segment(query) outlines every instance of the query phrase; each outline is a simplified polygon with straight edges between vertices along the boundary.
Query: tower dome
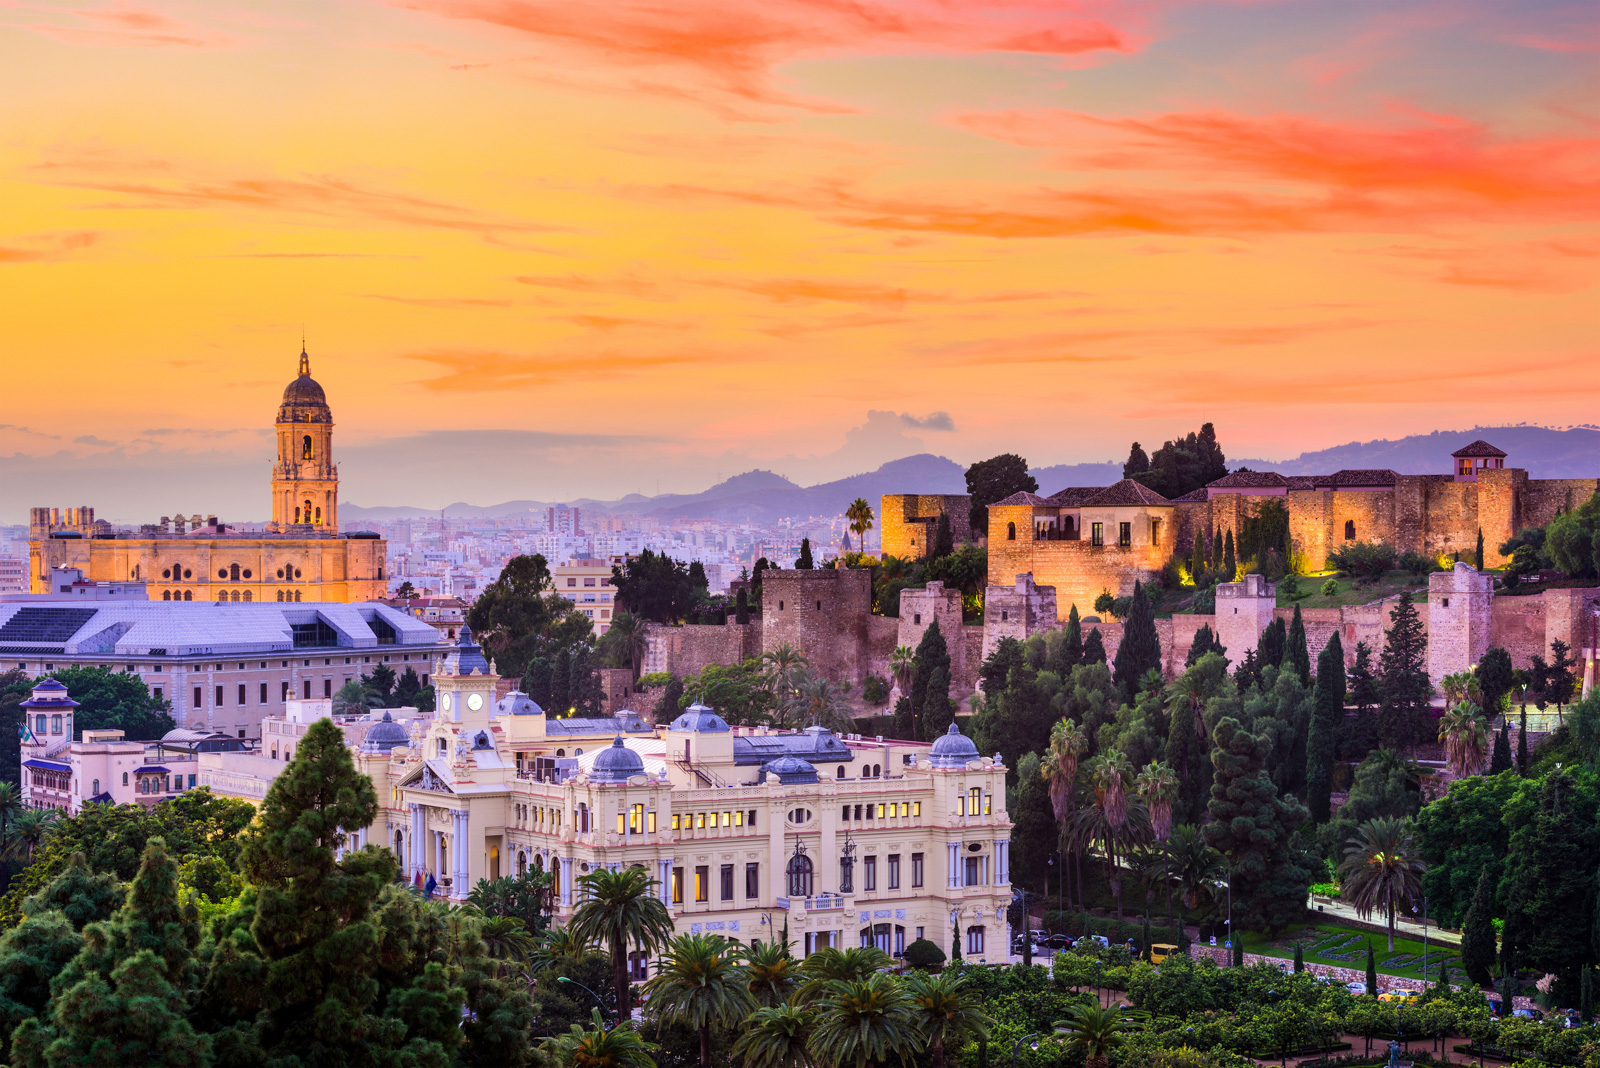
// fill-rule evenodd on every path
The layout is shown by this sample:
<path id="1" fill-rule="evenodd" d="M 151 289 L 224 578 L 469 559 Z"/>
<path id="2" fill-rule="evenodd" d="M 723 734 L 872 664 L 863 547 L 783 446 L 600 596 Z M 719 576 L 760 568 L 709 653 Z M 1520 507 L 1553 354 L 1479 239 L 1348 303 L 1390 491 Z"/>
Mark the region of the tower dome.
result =
<path id="1" fill-rule="evenodd" d="M 961 733 L 956 723 L 952 722 L 946 734 L 935 741 L 930 750 L 930 765 L 935 768 L 956 769 L 963 769 L 969 761 L 978 759 L 979 755 L 975 743 Z"/>
<path id="2" fill-rule="evenodd" d="M 724 733 L 730 730 L 728 724 L 710 708 L 700 703 L 696 702 L 677 717 L 669 726 L 669 730 L 704 733 Z"/>
<path id="3" fill-rule="evenodd" d="M 627 748 L 619 733 L 611 746 L 601 751 L 595 758 L 589 772 L 590 782 L 625 783 L 629 777 L 646 773 L 641 755 Z"/>
<path id="4" fill-rule="evenodd" d="M 785 755 L 764 764 L 760 770 L 759 781 L 766 781 L 768 776 L 776 777 L 779 783 L 783 785 L 816 783 L 820 780 L 815 766 L 802 758 L 792 755 Z"/>
<path id="5" fill-rule="evenodd" d="M 278 422 L 331 422 L 331 414 L 323 387 L 310 375 L 309 358 L 303 345 L 298 374 L 284 389 Z"/>

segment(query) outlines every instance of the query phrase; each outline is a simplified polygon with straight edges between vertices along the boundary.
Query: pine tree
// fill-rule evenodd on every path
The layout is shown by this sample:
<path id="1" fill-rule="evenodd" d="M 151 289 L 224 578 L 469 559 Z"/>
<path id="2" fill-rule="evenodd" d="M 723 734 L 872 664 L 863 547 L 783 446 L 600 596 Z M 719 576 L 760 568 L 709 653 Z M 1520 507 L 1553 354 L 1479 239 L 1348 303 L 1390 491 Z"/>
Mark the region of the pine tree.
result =
<path id="1" fill-rule="evenodd" d="M 934 540 L 931 556 L 935 559 L 940 559 L 951 555 L 954 551 L 953 534 L 948 514 L 941 512 L 936 522 Z"/>
<path id="2" fill-rule="evenodd" d="M 1331 782 L 1344 720 L 1345 678 L 1342 642 L 1336 630 L 1319 656 L 1316 680 L 1315 705 L 1307 742 L 1307 804 L 1312 819 L 1319 824 L 1326 823 L 1331 813 Z"/>
<path id="3" fill-rule="evenodd" d="M 1426 671 L 1427 635 L 1409 595 L 1404 595 L 1392 614 L 1378 668 L 1378 688 L 1380 696 L 1379 727 L 1383 747 L 1399 750 L 1409 749 L 1424 739 L 1423 719 L 1427 713 L 1433 687 Z"/>
<path id="4" fill-rule="evenodd" d="M 1083 662 L 1084 647 L 1080 617 L 1075 602 L 1070 608 L 1061 643 L 1057 648 L 1056 661 L 1051 667 L 1065 680 L 1072 669 Z"/>
<path id="5" fill-rule="evenodd" d="M 936 672 L 942 671 L 945 680 L 946 696 L 948 690 L 951 661 L 946 642 L 940 630 L 938 619 L 934 618 L 920 640 L 916 652 L 910 697 L 912 714 L 920 721 L 927 709 L 929 684 Z M 925 724 L 908 737 L 927 738 Z"/>
<path id="6" fill-rule="evenodd" d="M 582 716 L 602 716 L 605 708 L 605 696 L 599 673 L 593 668 L 590 650 L 586 643 L 575 646 L 572 653 L 569 692 L 570 707 L 576 709 L 576 714 Z"/>
<path id="7" fill-rule="evenodd" d="M 1463 970 L 1472 982 L 1481 986 L 1487 983 L 1497 955 L 1496 934 L 1493 926 L 1494 898 L 1495 890 L 1490 865 L 1485 865 L 1480 875 L 1472 901 L 1463 922 L 1460 946 L 1460 962 Z"/>
<path id="8" fill-rule="evenodd" d="M 1201 828 L 1207 843 L 1224 855 L 1232 872 L 1233 912 L 1240 927 L 1269 931 L 1271 935 L 1302 916 L 1312 875 L 1295 840 L 1295 830 L 1307 817 L 1306 809 L 1292 795 L 1280 796 L 1266 768 L 1274 744 L 1268 734 L 1254 735 L 1231 716 L 1219 721 L 1213 731 L 1212 759 L 1214 774 L 1208 810 L 1213 822 Z"/>
<path id="9" fill-rule="evenodd" d="M 747 589 L 741 586 L 738 590 L 736 598 L 736 622 L 740 625 L 747 625 L 750 621 L 750 616 Z"/>
<path id="10" fill-rule="evenodd" d="M 1294 607 L 1292 620 L 1287 634 L 1284 664 L 1292 667 L 1299 676 L 1303 685 L 1309 687 L 1311 683 L 1311 673 L 1307 637 L 1300 607 L 1297 603 Z"/>
<path id="11" fill-rule="evenodd" d="M 1082 663 L 1086 665 L 1099 663 L 1106 664 L 1107 658 L 1101 633 L 1097 627 L 1092 629 L 1084 642 L 1083 658 Z"/>
<path id="12" fill-rule="evenodd" d="M 698 560 L 693 560 L 688 564 L 687 573 L 690 586 L 695 589 L 705 591 L 709 589 L 709 581 L 702 562 Z"/>
<path id="13" fill-rule="evenodd" d="M 1474 568 L 1481 572 L 1484 567 L 1484 537 L 1481 525 L 1477 531 L 1476 545 L 1474 556 Z"/>
<path id="14" fill-rule="evenodd" d="M 1511 692 L 1514 684 L 1513 667 L 1509 653 L 1502 647 L 1490 646 L 1481 657 L 1475 674 L 1480 686 L 1484 713 L 1491 720 L 1503 711 L 1506 696 Z"/>
<path id="15" fill-rule="evenodd" d="M 802 539 L 799 556 L 794 565 L 796 569 L 810 570 L 814 568 L 811 546 L 808 537 Z"/>
<path id="16" fill-rule="evenodd" d="M 1132 443 L 1128 460 L 1124 464 L 1122 477 L 1126 479 L 1132 479 L 1149 470 L 1149 458 L 1138 441 Z"/>
<path id="17" fill-rule="evenodd" d="M 362 1063 L 385 1059 L 409 1043 L 408 1057 L 446 1062 L 461 1039 L 459 1007 L 465 999 L 462 990 L 431 991 L 435 1002 L 457 1006 L 450 1027 L 436 1028 L 437 1015 L 422 1012 L 423 995 L 438 983 L 422 969 L 429 950 L 408 948 L 401 939 L 403 930 L 415 930 L 421 905 L 404 892 L 384 891 L 397 877 L 394 854 L 372 847 L 334 858 L 346 832 L 369 826 L 379 811 L 372 780 L 356 771 L 338 726 L 324 718 L 311 726 L 266 794 L 257 821 L 241 850 L 241 868 L 256 890 L 247 918 L 250 944 L 237 948 L 232 965 L 213 965 L 211 984 L 229 991 L 240 1016 L 255 1019 L 254 1035 L 267 1059 L 295 1057 L 326 1063 Z M 407 1002 L 411 1014 L 384 1013 L 378 997 L 388 987 L 390 1007 Z"/>
<path id="18" fill-rule="evenodd" d="M 947 732 L 954 719 L 954 709 L 949 695 L 950 683 L 948 668 L 941 666 L 934 671 L 928 682 L 921 719 L 923 740 L 929 742 L 935 741 Z"/>
<path id="19" fill-rule="evenodd" d="M 1496 734 L 1488 774 L 1495 775 L 1511 770 L 1514 766 L 1508 732 L 1509 724 L 1504 721 L 1500 731 Z"/>
<path id="20" fill-rule="evenodd" d="M 572 651 L 570 647 L 564 647 L 557 654 L 552 669 L 550 688 L 550 704 L 546 706 L 550 716 L 559 717 L 568 715 L 571 708 L 571 689 Z"/>
<path id="21" fill-rule="evenodd" d="M 1370 938 L 1367 947 L 1368 948 L 1365 979 L 1367 994 L 1373 996 L 1378 995 L 1377 974 L 1375 957 Z"/>
<path id="22" fill-rule="evenodd" d="M 1234 538 L 1232 529 L 1230 527 L 1225 534 L 1223 561 L 1223 581 L 1232 582 L 1237 579 L 1237 571 Z"/>
<path id="23" fill-rule="evenodd" d="M 49 1025 L 31 1017 L 15 1035 L 14 1063 L 20 1068 L 121 1064 L 208 1065 L 211 1058 L 211 1038 L 197 1033 L 187 1018 L 190 997 L 199 982 L 199 967 L 194 953 L 200 941 L 198 916 L 193 906 L 182 906 L 178 899 L 178 868 L 159 836 L 148 840 L 139 871 L 129 889 L 126 901 L 114 916 L 86 927 L 83 951 L 55 977 Z"/>
<path id="24" fill-rule="evenodd" d="M 1148 670 L 1161 668 L 1161 650 L 1150 601 L 1141 583 L 1136 581 L 1123 636 L 1113 664 L 1113 676 L 1127 703 L 1132 704 L 1139 691 L 1140 681 Z"/>

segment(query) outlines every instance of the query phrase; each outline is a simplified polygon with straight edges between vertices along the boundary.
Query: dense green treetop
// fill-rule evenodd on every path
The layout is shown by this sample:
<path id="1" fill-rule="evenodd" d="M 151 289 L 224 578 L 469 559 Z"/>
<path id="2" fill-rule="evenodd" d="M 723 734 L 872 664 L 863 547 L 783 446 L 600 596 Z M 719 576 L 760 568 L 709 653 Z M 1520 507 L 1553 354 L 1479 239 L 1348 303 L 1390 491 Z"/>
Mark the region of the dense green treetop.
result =
<path id="1" fill-rule="evenodd" d="M 972 464 L 965 473 L 967 491 L 970 496 L 969 522 L 975 536 L 986 536 L 988 529 L 988 506 L 1019 492 L 1037 492 L 1039 487 L 1035 478 L 1029 473 L 1026 460 L 1016 454 L 1003 454 Z"/>

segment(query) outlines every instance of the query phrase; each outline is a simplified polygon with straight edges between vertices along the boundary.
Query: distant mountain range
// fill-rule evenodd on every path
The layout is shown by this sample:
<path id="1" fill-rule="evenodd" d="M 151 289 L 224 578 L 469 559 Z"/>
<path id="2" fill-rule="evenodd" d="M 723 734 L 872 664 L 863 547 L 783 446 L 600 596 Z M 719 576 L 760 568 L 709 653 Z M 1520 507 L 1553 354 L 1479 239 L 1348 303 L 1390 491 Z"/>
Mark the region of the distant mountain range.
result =
<path id="1" fill-rule="evenodd" d="M 768 470 L 742 472 L 698 494 L 630 495 L 614 501 L 583 500 L 564 502 L 592 512 L 646 515 L 667 519 L 698 519 L 756 523 L 841 514 L 855 497 L 865 497 L 877 511 L 881 495 L 893 493 L 965 493 L 964 466 L 942 456 L 919 454 L 886 463 L 874 471 L 804 488 Z M 1228 458 L 1229 467 L 1296 475 L 1326 473 L 1346 468 L 1390 468 L 1402 474 L 1447 473 L 1451 468 L 1450 453 L 1476 439 L 1485 439 L 1508 453 L 1508 465 L 1527 469 L 1534 478 L 1593 477 L 1600 473 L 1600 427 L 1556 428 L 1513 426 L 1451 431 L 1337 446 L 1282 461 Z M 1122 461 L 1036 467 L 1032 472 L 1045 495 L 1068 486 L 1107 485 L 1121 478 Z M 542 510 L 554 502 L 521 500 L 486 506 L 455 503 L 442 510 L 455 518 L 493 518 Z M 411 507 L 365 507 L 344 503 L 341 508 L 345 521 L 379 521 L 438 515 L 438 511 Z"/>

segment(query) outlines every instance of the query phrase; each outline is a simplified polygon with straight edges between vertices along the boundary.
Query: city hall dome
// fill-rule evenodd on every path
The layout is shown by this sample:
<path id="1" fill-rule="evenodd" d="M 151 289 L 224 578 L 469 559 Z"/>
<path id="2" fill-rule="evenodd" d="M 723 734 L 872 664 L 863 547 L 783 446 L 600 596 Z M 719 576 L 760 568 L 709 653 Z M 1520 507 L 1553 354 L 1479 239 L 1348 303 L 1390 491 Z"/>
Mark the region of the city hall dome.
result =
<path id="1" fill-rule="evenodd" d="M 386 752 L 396 747 L 409 746 L 411 742 L 407 729 L 402 725 L 393 721 L 391 714 L 386 711 L 380 721 L 369 728 L 362 745 L 362 750 L 366 752 Z"/>
<path id="2" fill-rule="evenodd" d="M 645 774 L 644 763 L 639 754 L 627 748 L 621 735 L 617 735 L 612 745 L 599 753 L 595 758 L 589 772 L 591 782 L 626 782 L 630 776 Z"/>
<path id="3" fill-rule="evenodd" d="M 696 703 L 688 708 L 671 723 L 669 729 L 673 731 L 708 733 L 724 733 L 730 730 L 727 722 L 714 713 L 712 709 L 700 703 Z"/>
<path id="4" fill-rule="evenodd" d="M 979 755 L 975 743 L 961 733 L 956 723 L 952 722 L 946 734 L 936 740 L 930 750 L 930 765 L 937 768 L 964 768 L 969 761 L 977 759 Z"/>

